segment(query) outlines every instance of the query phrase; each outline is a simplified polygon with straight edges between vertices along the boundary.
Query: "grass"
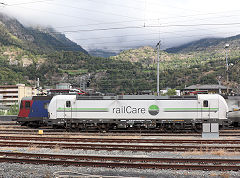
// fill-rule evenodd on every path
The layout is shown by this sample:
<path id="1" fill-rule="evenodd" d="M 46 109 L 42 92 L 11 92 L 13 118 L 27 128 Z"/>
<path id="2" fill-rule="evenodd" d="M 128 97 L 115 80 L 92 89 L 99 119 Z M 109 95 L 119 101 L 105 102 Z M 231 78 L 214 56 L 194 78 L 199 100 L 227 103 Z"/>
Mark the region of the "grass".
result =
<path id="1" fill-rule="evenodd" d="M 38 151 L 40 148 L 37 147 L 37 145 L 34 145 L 30 144 L 27 150 L 30 151 Z"/>
<path id="2" fill-rule="evenodd" d="M 218 150 L 214 150 L 209 153 L 213 155 L 222 156 L 232 154 L 231 152 L 227 152 L 226 150 L 222 149 Z"/>
<path id="3" fill-rule="evenodd" d="M 226 178 L 230 178 L 231 177 L 229 173 L 224 172 L 219 174 L 214 172 L 213 172 L 208 175 L 211 177 L 217 177 Z"/>
<path id="4" fill-rule="evenodd" d="M 226 178 L 230 178 L 230 174 L 224 172 L 220 174 L 221 177 Z"/>
<path id="5" fill-rule="evenodd" d="M 223 156 L 229 156 L 240 155 L 240 152 L 235 152 L 237 151 L 231 152 L 230 152 L 224 149 L 215 150 L 214 148 L 214 150 L 208 149 L 204 150 L 206 149 L 202 150 L 201 149 L 199 150 L 195 150 L 182 153 L 183 156 L 188 155 L 208 155 L 206 154 L 210 155 Z"/>
<path id="6" fill-rule="evenodd" d="M 53 149 L 55 153 L 56 152 L 60 152 L 61 148 L 61 146 L 57 144 L 56 144 Z"/>

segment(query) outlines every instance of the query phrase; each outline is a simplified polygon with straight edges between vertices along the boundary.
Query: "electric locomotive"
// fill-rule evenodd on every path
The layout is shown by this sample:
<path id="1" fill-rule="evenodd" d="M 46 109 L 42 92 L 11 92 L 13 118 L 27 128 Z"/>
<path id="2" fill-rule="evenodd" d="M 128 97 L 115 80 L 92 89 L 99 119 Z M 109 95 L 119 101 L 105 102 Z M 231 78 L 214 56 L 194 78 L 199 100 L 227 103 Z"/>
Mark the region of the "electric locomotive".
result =
<path id="1" fill-rule="evenodd" d="M 24 97 L 21 101 L 19 113 L 17 117 L 16 121 L 23 126 L 27 126 L 37 128 L 41 126 L 45 126 L 47 125 L 48 113 L 48 106 L 52 97 L 53 96 L 35 96 L 31 97 Z"/>
<path id="2" fill-rule="evenodd" d="M 229 107 L 229 110 L 228 119 L 231 120 L 233 128 L 234 127 L 240 127 L 240 96 L 225 96 L 226 101 Z"/>
<path id="3" fill-rule="evenodd" d="M 48 122 L 50 126 L 56 127 L 60 126 L 70 130 L 80 130 L 97 129 L 102 131 L 112 129 L 154 129 L 173 132 L 174 131 L 185 130 L 187 129 L 200 131 L 202 128 L 202 123 L 207 122 L 218 122 L 221 128 L 227 127 L 229 125 L 229 121 L 227 118 L 228 110 L 228 106 L 223 97 L 217 94 L 201 94 L 194 96 L 165 96 L 143 95 L 130 95 L 108 96 L 88 96 L 66 95 L 62 95 L 54 96 L 51 101 L 48 108 L 49 118 Z"/>

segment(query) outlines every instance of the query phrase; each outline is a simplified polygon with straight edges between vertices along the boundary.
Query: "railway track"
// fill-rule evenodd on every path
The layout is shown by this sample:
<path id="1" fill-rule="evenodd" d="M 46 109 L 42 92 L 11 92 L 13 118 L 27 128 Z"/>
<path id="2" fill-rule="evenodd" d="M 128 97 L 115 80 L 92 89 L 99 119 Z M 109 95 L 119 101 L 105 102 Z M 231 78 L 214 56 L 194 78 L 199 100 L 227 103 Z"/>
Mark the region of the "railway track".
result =
<path id="1" fill-rule="evenodd" d="M 45 132 L 67 132 L 63 129 L 56 129 L 58 130 L 52 129 L 27 129 L 29 128 L 24 129 L 14 128 L 14 129 L 6 127 L 7 128 L 2 129 L 1 127 L 0 132 L 0 133 L 3 132 L 3 133 L 6 132 L 25 133 L 35 133 L 33 132 L 37 133 L 39 130 L 43 130 Z"/>
<path id="2" fill-rule="evenodd" d="M 13 134 L 19 134 L 19 133 L 23 135 L 39 135 L 38 132 L 39 130 L 43 130 L 44 135 L 62 135 L 81 136 L 170 136 L 168 137 L 176 136 L 176 132 L 175 134 L 157 133 L 153 134 L 149 133 L 108 133 L 101 133 L 97 132 L 93 133 L 79 132 L 78 133 L 74 132 L 67 132 L 64 130 L 46 130 L 42 129 L 34 130 L 20 130 L 4 129 L 0 129 L 0 135 Z M 202 135 L 200 134 L 177 134 L 177 136 L 182 137 L 192 137 L 194 136 L 199 137 Z M 228 136 L 225 134 L 224 134 L 224 135 Z M 240 137 L 240 134 L 239 135 Z"/>
<path id="3" fill-rule="evenodd" d="M 240 144 L 240 140 L 238 139 L 215 139 L 211 140 L 199 139 L 132 139 L 120 138 L 122 139 L 116 138 L 76 138 L 78 137 L 73 138 L 55 137 L 44 137 L 40 136 L 36 137 L 32 136 L 0 136 L 0 140 L 6 140 L 11 141 L 15 140 L 36 141 L 46 141 L 65 142 L 75 142 L 73 143 L 82 142 L 102 143 L 136 143 L 165 144 L 214 144 Z"/>
<path id="4" fill-rule="evenodd" d="M 157 151 L 174 152 L 201 151 L 217 151 L 222 150 L 230 152 L 240 152 L 240 146 L 218 145 L 219 146 L 205 145 L 181 145 L 183 144 L 177 145 L 165 145 L 167 144 L 161 145 L 156 145 L 150 144 L 146 145 L 146 144 L 142 145 L 136 144 L 99 144 L 93 143 L 72 143 L 50 142 L 26 142 L 20 141 L 22 142 L 10 141 L 0 141 L 0 147 L 29 147 L 48 148 L 53 149 L 57 148 L 64 149 L 70 149 L 75 150 L 79 149 L 88 150 L 94 150 L 123 151 L 135 151 L 152 152 Z"/>
<path id="5" fill-rule="evenodd" d="M 7 128 L 3 129 L 0 129 L 0 135 L 8 135 L 13 134 L 13 135 L 17 134 L 26 135 L 39 135 L 38 132 L 39 130 L 43 130 L 44 135 L 62 135 L 81 136 L 87 136 L 85 135 L 92 136 L 155 136 L 174 137 L 200 137 L 203 135 L 196 133 L 108 133 L 102 133 L 96 132 L 92 133 L 82 132 L 75 133 L 77 132 L 67 132 L 63 129 L 56 129 L 58 130 L 52 129 L 16 129 Z M 220 137 L 240 137 L 240 131 L 239 133 L 235 132 L 223 132 L 225 133 L 220 132 Z"/>
<path id="6" fill-rule="evenodd" d="M 167 136 L 171 137 L 171 136 L 190 137 L 200 137 L 201 133 L 186 132 L 172 133 L 166 133 L 158 131 L 140 131 L 134 130 L 136 131 L 130 130 L 113 130 L 106 133 L 101 133 L 97 131 L 91 131 L 85 132 L 87 131 L 75 132 L 68 132 L 67 133 L 65 129 L 54 129 L 46 127 L 35 129 L 30 128 L 23 126 L 17 125 L 15 121 L 0 121 L 0 126 L 1 126 L 0 130 L 0 134 L 19 134 L 19 133 L 28 135 L 29 134 L 38 134 L 38 131 L 42 129 L 46 136 L 47 135 L 57 135 L 61 134 L 72 135 L 113 135 L 111 136 L 117 135 L 130 136 L 134 135 L 141 136 Z M 238 129 L 233 129 L 231 130 L 220 130 L 220 136 L 224 137 L 235 136 L 239 136 L 240 138 L 240 130 Z"/>
<path id="7" fill-rule="evenodd" d="M 35 164 L 48 164 L 53 165 L 76 166 L 104 167 L 109 167 L 114 168 L 118 167 L 127 168 L 150 169 L 173 169 L 196 170 L 236 170 L 234 171 L 240 170 L 240 165 L 235 165 L 240 163 L 240 159 L 194 159 L 172 158 L 162 158 L 136 157 L 102 156 L 76 155 L 68 155 L 46 154 L 42 154 L 20 153 L 0 152 L 0 162 L 22 163 Z"/>

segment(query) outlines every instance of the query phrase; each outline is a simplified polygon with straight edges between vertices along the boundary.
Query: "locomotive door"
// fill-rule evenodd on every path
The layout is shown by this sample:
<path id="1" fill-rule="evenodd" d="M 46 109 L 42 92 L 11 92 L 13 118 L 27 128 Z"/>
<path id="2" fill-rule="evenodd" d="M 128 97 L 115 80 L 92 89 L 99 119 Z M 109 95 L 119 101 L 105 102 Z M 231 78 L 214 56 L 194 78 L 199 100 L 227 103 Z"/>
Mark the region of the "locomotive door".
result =
<path id="1" fill-rule="evenodd" d="M 66 101 L 64 111 L 64 118 L 72 118 L 72 105 L 71 101 L 67 100 L 69 101 Z"/>
<path id="2" fill-rule="evenodd" d="M 30 110 L 33 102 L 33 100 L 22 100 L 20 106 L 20 110 L 18 116 L 21 117 L 29 117 Z"/>
<path id="3" fill-rule="evenodd" d="M 219 100 L 214 99 L 210 99 L 209 102 L 209 114 L 211 119 L 215 119 L 219 118 L 219 114 L 218 110 L 219 106 Z"/>
<path id="4" fill-rule="evenodd" d="M 210 119 L 211 117 L 210 111 L 211 111 L 210 105 L 211 101 L 210 103 L 209 100 L 200 100 L 198 103 L 198 118 L 201 119 Z"/>

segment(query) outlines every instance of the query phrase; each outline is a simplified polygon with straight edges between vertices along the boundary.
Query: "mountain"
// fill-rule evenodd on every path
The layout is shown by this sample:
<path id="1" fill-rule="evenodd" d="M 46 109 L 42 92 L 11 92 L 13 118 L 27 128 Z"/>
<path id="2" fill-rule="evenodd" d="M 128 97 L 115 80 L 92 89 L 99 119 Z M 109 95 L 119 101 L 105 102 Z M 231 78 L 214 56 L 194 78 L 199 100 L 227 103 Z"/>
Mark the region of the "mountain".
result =
<path id="1" fill-rule="evenodd" d="M 142 73 L 143 66 L 139 63 L 133 63 L 126 61 L 122 61 L 106 58 L 91 56 L 78 45 L 72 42 L 63 35 L 55 32 L 54 29 L 38 27 L 37 28 L 29 27 L 25 27 L 15 19 L 1 14 L 0 21 L 0 85 L 4 85 L 22 83 L 33 86 L 37 78 L 40 78 L 40 86 L 53 86 L 60 82 L 65 82 L 72 83 L 74 86 L 79 87 L 80 82 L 85 79 L 91 80 L 91 88 L 101 92 L 122 93 L 126 92 L 130 93 L 148 89 L 153 85 L 154 79 L 147 73 Z M 137 75 L 139 79 L 135 79 Z"/>
<path id="2" fill-rule="evenodd" d="M 128 61 L 133 62 L 139 62 L 147 66 L 156 64 L 157 60 L 157 50 L 149 46 L 145 46 L 135 49 L 131 49 L 120 52 L 119 54 L 115 56 L 111 56 L 110 58 L 116 60 Z M 176 60 L 185 60 L 183 59 L 189 60 L 187 59 L 191 57 L 191 55 L 181 54 L 180 55 L 178 54 L 168 53 L 164 51 L 161 51 L 159 57 L 159 59 L 161 63 L 161 65 L 166 64 L 170 64 Z"/>
<path id="3" fill-rule="evenodd" d="M 226 85 L 226 53 L 228 57 L 229 73 L 229 81 L 230 86 L 236 91 L 240 91 L 240 80 L 238 76 L 239 75 L 240 61 L 240 35 L 226 38 L 218 38 L 204 39 L 196 41 L 174 48 L 168 49 L 164 51 L 161 50 L 159 55 L 160 63 L 160 88 L 170 87 L 179 88 L 195 84 L 218 84 L 219 77 L 222 84 Z M 151 47 L 142 47 L 137 49 L 132 49 L 124 51 L 115 56 L 109 57 L 112 59 L 122 61 L 129 61 L 133 63 L 141 63 L 144 67 L 156 70 L 157 66 L 157 51 Z M 226 49 L 224 48 L 226 44 L 231 45 Z"/>
<path id="4" fill-rule="evenodd" d="M 181 45 L 180 46 L 166 49 L 165 51 L 169 53 L 184 53 L 202 51 L 219 49 L 223 49 L 226 43 L 227 43 L 231 44 L 231 48 L 236 49 L 240 49 L 240 35 L 238 35 L 234 36 L 225 38 L 208 38 L 202 39 L 185 44 Z"/>
<path id="5" fill-rule="evenodd" d="M 65 35 L 59 33 L 54 30 L 55 29 L 49 28 L 45 28 L 38 29 L 40 28 L 27 27 L 23 26 L 19 21 L 6 15 L 2 14 L 0 14 L 0 43 L 4 45 L 14 45 L 27 50 L 34 51 L 38 53 L 43 53 L 52 51 L 59 50 L 79 51 L 87 54 L 87 51 L 85 50 L 80 46 L 66 38 Z"/>
<path id="6" fill-rule="evenodd" d="M 123 51 L 117 55 L 107 58 L 91 56 L 80 46 L 66 38 L 63 34 L 56 33 L 54 29 L 38 27 L 25 27 L 15 19 L 2 15 L 0 19 L 0 85 L 23 83 L 33 86 L 39 77 L 41 86 L 53 86 L 58 83 L 63 82 L 71 83 L 78 88 L 82 81 L 90 80 L 90 87 L 96 91 L 122 94 L 127 93 L 138 93 L 139 91 L 148 90 L 156 91 L 157 71 L 157 62 L 156 50 L 150 47 L 145 47 Z M 193 84 L 217 84 L 220 77 L 221 83 L 226 85 L 226 52 L 228 53 L 229 73 L 230 86 L 236 91 L 240 90 L 240 69 L 240 50 L 239 35 L 233 37 L 217 39 L 203 39 L 181 47 L 177 50 L 170 52 L 160 50 L 160 89 L 168 87 L 180 89 Z M 230 44 L 229 49 L 223 49 L 226 43 Z"/>
<path id="7" fill-rule="evenodd" d="M 100 57 L 108 57 L 117 55 L 119 53 L 113 52 L 111 52 L 99 49 L 91 49 L 87 51 L 89 52 L 88 53 L 93 56 Z"/>

